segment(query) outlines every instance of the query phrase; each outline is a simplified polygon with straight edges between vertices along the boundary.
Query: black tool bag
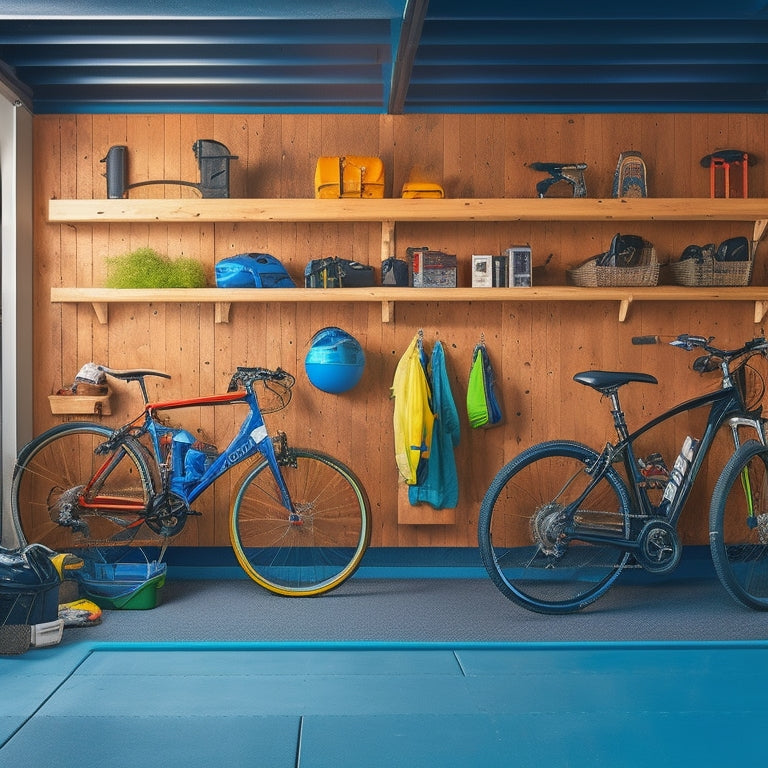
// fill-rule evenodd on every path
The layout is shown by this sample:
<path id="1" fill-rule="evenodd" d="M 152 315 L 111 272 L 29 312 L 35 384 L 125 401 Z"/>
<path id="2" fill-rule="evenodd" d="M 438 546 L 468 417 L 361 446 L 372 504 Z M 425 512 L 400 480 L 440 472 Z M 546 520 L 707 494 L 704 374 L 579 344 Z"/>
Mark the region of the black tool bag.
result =
<path id="1" fill-rule="evenodd" d="M 367 265 L 338 257 L 326 257 L 328 258 L 310 260 L 305 269 L 305 287 L 317 288 L 370 287 L 376 285 L 374 268 Z"/>
<path id="2" fill-rule="evenodd" d="M 399 286 L 403 287 L 409 285 L 409 274 L 408 263 L 404 260 L 390 257 L 382 261 L 381 272 L 382 270 L 382 285 L 389 286 Z"/>

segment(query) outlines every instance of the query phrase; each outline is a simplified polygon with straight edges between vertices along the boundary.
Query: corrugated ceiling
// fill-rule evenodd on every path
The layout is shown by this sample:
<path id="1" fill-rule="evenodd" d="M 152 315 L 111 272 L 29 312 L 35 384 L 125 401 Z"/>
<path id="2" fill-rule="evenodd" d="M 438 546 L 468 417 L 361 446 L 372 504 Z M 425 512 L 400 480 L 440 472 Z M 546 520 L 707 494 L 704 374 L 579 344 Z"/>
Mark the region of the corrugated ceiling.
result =
<path id="1" fill-rule="evenodd" d="M 25 95 L 35 113 L 142 112 L 469 112 L 764 112 L 768 106 L 768 10 L 765 3 L 752 0 L 620 3 L 607 1 L 539 0 L 334 0 L 261 0 L 167 0 L 68 0 L 0 0 L 0 72 Z"/>

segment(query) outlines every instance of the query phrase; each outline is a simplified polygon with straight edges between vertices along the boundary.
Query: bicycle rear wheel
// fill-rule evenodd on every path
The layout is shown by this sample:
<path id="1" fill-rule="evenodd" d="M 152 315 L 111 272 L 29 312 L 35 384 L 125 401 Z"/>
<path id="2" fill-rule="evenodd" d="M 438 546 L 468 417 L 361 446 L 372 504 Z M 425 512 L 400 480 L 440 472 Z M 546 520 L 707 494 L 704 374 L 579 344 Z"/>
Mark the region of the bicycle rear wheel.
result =
<path id="1" fill-rule="evenodd" d="M 566 441 L 554 441 L 533 446 L 502 468 L 492 482 L 482 502 L 479 516 L 478 537 L 482 557 L 492 581 L 507 598 L 532 611 L 554 614 L 569 613 L 585 607 L 606 592 L 618 576 L 629 557 L 628 553 L 613 545 L 586 542 L 578 537 L 590 533 L 625 538 L 629 535 L 629 497 L 624 481 L 611 468 L 574 512 L 567 507 L 582 494 L 593 479 L 587 472 L 599 455 L 584 445 Z"/>
<path id="2" fill-rule="evenodd" d="M 310 596 L 327 592 L 337 587 L 353 574 L 359 565 L 370 541 L 371 528 L 369 502 L 362 484 L 349 469 L 333 458 L 313 451 L 294 449 L 295 466 L 282 466 L 281 470 L 297 514 L 293 520 L 283 505 L 278 487 L 267 461 L 262 461 L 248 473 L 237 491 L 232 504 L 230 523 L 230 539 L 239 563 L 254 581 L 274 593 L 287 596 Z"/>
<path id="3" fill-rule="evenodd" d="M 21 450 L 14 470 L 10 503 L 17 532 L 24 542 L 44 544 L 57 552 L 109 544 L 118 536 L 117 543 L 126 543 L 132 538 L 133 532 L 124 541 L 118 538 L 126 529 L 117 513 L 112 514 L 107 506 L 86 509 L 79 505 L 80 494 L 101 467 L 108 467 L 94 486 L 90 499 L 113 500 L 117 503 L 128 501 L 143 509 L 148 504 L 152 487 L 150 472 L 137 443 L 125 440 L 112 455 L 97 455 L 95 449 L 111 435 L 112 430 L 101 425 L 83 422 L 73 422 L 54 427 L 33 440 Z M 73 526 L 59 524 L 69 516 L 77 523 Z"/>
<path id="4" fill-rule="evenodd" d="M 757 441 L 749 441 L 740 447 L 727 464 L 715 486 L 710 507 L 710 547 L 714 565 L 721 582 L 730 595 L 737 601 L 753 609 L 768 610 L 768 448 Z"/>

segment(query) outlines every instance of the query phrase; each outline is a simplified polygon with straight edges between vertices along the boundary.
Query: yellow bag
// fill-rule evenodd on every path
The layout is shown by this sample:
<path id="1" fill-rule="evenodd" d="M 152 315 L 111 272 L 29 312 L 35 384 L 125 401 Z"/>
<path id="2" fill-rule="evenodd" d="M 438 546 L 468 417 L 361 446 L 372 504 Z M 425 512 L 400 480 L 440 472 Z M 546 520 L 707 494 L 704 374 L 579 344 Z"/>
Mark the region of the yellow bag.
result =
<path id="1" fill-rule="evenodd" d="M 403 198 L 415 199 L 416 198 L 430 198 L 435 199 L 444 198 L 444 190 L 439 184 L 430 182 L 406 182 L 403 186 L 401 196 Z"/>
<path id="2" fill-rule="evenodd" d="M 315 198 L 384 198 L 385 171 L 381 159 L 376 157 L 346 156 L 344 157 L 322 157 L 318 159 L 315 174 Z"/>

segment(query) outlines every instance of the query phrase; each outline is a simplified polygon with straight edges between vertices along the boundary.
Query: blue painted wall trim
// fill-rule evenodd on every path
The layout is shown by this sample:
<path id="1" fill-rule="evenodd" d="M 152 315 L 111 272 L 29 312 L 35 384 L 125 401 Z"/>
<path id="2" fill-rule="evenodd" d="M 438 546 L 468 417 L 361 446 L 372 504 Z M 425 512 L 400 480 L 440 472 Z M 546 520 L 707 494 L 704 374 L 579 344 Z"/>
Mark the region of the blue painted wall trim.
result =
<path id="1" fill-rule="evenodd" d="M 385 579 L 476 578 L 488 578 L 478 548 L 427 547 L 423 548 L 372 548 L 367 551 L 360 567 L 354 578 Z M 227 547 L 180 548 L 168 548 L 164 559 L 168 565 L 168 577 L 181 580 L 240 579 L 248 578 L 239 565 L 231 549 Z M 639 568 L 626 568 L 621 577 L 621 583 L 650 583 L 679 578 L 716 578 L 707 546 L 685 548 L 681 564 L 669 575 L 651 575 Z M 159 557 L 159 549 L 147 548 L 143 551 L 151 560 Z"/>

